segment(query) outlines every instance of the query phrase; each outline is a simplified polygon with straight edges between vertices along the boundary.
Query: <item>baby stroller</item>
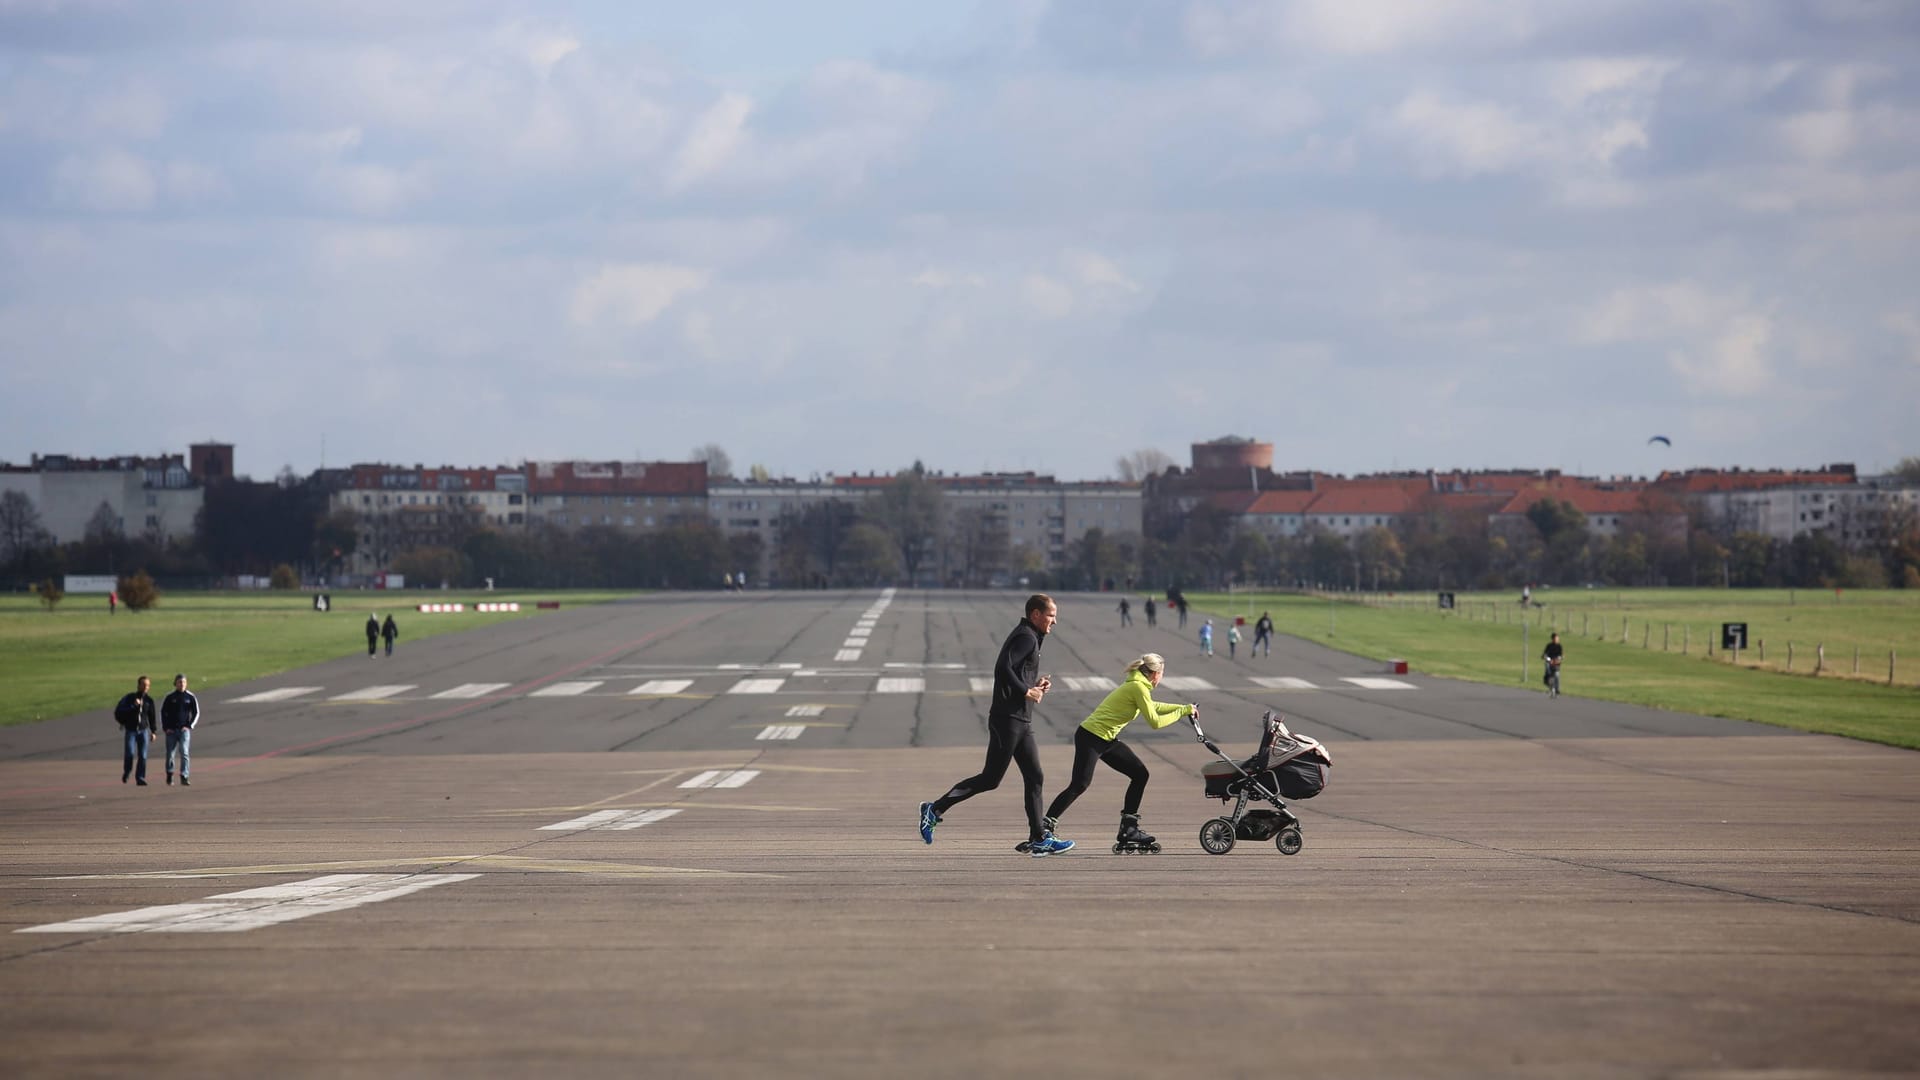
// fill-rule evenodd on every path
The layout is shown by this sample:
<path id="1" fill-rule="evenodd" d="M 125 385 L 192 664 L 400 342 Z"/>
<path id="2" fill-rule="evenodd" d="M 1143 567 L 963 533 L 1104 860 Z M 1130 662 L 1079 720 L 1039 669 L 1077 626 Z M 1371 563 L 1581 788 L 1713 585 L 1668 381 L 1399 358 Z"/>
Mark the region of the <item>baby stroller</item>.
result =
<path id="1" fill-rule="evenodd" d="M 1202 771 L 1206 797 L 1238 801 L 1231 815 L 1207 820 L 1199 831 L 1200 844 L 1207 853 L 1218 855 L 1231 852 L 1237 840 L 1265 841 L 1273 838 L 1280 853 L 1294 855 L 1304 847 L 1299 819 L 1288 810 L 1283 799 L 1307 799 L 1319 794 L 1326 784 L 1332 757 L 1315 739 L 1289 732 L 1281 716 L 1268 709 L 1263 715 L 1264 730 L 1258 753 L 1240 763 L 1226 756 L 1197 724 L 1197 715 L 1189 718 L 1199 741 L 1222 760 L 1206 764 Z M 1269 803 L 1275 809 L 1247 808 L 1252 799 Z"/>

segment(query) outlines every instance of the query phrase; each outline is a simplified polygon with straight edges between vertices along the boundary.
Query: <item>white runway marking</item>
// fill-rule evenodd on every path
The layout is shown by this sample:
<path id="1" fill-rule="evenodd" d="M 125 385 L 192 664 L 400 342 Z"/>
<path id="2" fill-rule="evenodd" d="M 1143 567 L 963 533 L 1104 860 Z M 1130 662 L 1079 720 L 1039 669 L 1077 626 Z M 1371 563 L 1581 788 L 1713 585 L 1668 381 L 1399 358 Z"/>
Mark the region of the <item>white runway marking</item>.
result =
<path id="1" fill-rule="evenodd" d="M 231 703 L 253 703 L 283 701 L 319 691 L 322 687 L 285 687 L 259 692 L 233 699 Z"/>
<path id="2" fill-rule="evenodd" d="M 925 693 L 925 679 L 918 677 L 882 677 L 876 682 L 875 693 Z"/>
<path id="3" fill-rule="evenodd" d="M 1206 679 L 1195 676 L 1164 676 L 1160 685 L 1168 689 L 1181 690 L 1211 690 L 1218 689 Z"/>
<path id="4" fill-rule="evenodd" d="M 946 662 L 886 662 L 881 666 L 890 669 L 963 670 L 966 665 L 960 663 Z"/>
<path id="5" fill-rule="evenodd" d="M 1080 691 L 1111 691 L 1117 686 L 1112 679 L 1102 676 L 1063 676 L 1062 680 L 1069 690 Z"/>
<path id="6" fill-rule="evenodd" d="M 511 684 L 505 683 L 468 683 L 431 695 L 435 699 L 471 699 L 485 696 L 506 688 Z"/>
<path id="7" fill-rule="evenodd" d="M 1294 677 L 1253 677 L 1251 681 L 1260 686 L 1276 689 L 1289 689 L 1310 690 L 1319 689 L 1316 685 L 1305 679 Z"/>
<path id="8" fill-rule="evenodd" d="M 554 697 L 577 696 L 584 694 L 602 685 L 602 681 L 567 681 L 555 683 L 531 692 L 529 697 Z"/>
<path id="9" fill-rule="evenodd" d="M 976 693 L 989 692 L 993 689 L 994 681 L 992 677 L 969 676 L 969 690 Z"/>
<path id="10" fill-rule="evenodd" d="M 1342 681 L 1349 682 L 1360 688 L 1373 689 L 1412 689 L 1416 688 L 1413 684 L 1393 679 L 1373 677 L 1342 677 Z"/>
<path id="11" fill-rule="evenodd" d="M 69 933 L 108 932 L 231 932 L 244 931 L 395 898 L 439 885 L 476 878 L 475 874 L 337 874 L 291 883 L 217 895 L 203 902 L 157 906 L 22 929 L 16 932 Z"/>
<path id="12" fill-rule="evenodd" d="M 759 770 L 741 769 L 743 770 L 711 770 L 703 772 L 677 786 L 682 789 L 699 788 L 739 788 L 759 775 Z"/>
<path id="13" fill-rule="evenodd" d="M 637 810 L 610 810 L 596 811 L 574 819 L 542 827 L 537 831 L 569 831 L 592 830 L 626 831 L 668 818 L 680 812 L 676 807 Z"/>
<path id="14" fill-rule="evenodd" d="M 820 704 L 803 704 L 791 706 L 784 714 L 789 717 L 815 717 L 823 714 L 825 706 Z"/>
<path id="15" fill-rule="evenodd" d="M 872 631 L 871 627 L 863 624 L 856 624 L 856 626 L 850 630 L 848 636 L 855 638 L 867 638 L 871 636 Z"/>
<path id="16" fill-rule="evenodd" d="M 756 740 L 795 740 L 805 731 L 804 725 L 792 724 L 782 724 L 780 725 L 770 725 L 765 728 L 756 736 Z"/>
<path id="17" fill-rule="evenodd" d="M 863 648 L 868 643 L 868 639 L 852 637 L 848 637 L 843 642 L 843 648 L 857 651 Z"/>
<path id="18" fill-rule="evenodd" d="M 416 687 L 412 684 L 371 686 L 337 695 L 330 700 L 338 701 L 378 700 L 394 697 Z"/>
<path id="19" fill-rule="evenodd" d="M 750 678 L 740 680 L 727 691 L 731 694 L 770 694 L 778 692 L 784 684 L 785 680 L 777 678 Z"/>
<path id="20" fill-rule="evenodd" d="M 835 662 L 842 662 L 859 661 L 862 650 L 855 648 L 843 648 L 836 653 Z"/>
<path id="21" fill-rule="evenodd" d="M 693 679 L 657 679 L 644 682 L 628 693 L 632 695 L 671 695 L 683 692 L 692 685 Z"/>

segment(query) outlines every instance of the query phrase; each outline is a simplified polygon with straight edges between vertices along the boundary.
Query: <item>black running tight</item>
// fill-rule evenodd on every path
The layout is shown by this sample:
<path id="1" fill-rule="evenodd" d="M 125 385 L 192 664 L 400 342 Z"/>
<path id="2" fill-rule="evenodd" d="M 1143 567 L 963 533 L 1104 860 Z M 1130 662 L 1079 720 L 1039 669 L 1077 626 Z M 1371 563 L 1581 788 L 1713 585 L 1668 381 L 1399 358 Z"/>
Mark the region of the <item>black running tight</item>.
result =
<path id="1" fill-rule="evenodd" d="M 1128 778 L 1130 782 L 1123 803 L 1123 814 L 1137 816 L 1150 775 L 1147 768 L 1127 745 L 1119 740 L 1105 740 L 1083 727 L 1075 730 L 1075 756 L 1070 783 L 1053 801 L 1047 811 L 1048 818 L 1059 819 L 1091 784 L 1097 762 L 1102 761 Z"/>
<path id="2" fill-rule="evenodd" d="M 1030 829 L 1030 841 L 1038 841 L 1045 834 L 1040 814 L 1043 797 L 1043 774 L 1031 723 L 1017 718 L 989 716 L 989 743 L 985 762 L 981 773 L 958 782 L 943 796 L 934 803 L 934 813 L 943 817 L 952 806 L 974 796 L 997 788 L 1011 763 L 1018 765 L 1023 781 L 1025 807 Z"/>

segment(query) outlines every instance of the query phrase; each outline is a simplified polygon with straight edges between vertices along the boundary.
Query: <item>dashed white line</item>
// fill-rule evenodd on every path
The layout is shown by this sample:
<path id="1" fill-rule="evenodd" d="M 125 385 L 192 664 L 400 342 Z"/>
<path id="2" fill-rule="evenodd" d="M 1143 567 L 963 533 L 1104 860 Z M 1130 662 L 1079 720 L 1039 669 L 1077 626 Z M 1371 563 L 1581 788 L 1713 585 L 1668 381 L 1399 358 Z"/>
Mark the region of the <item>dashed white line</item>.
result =
<path id="1" fill-rule="evenodd" d="M 415 688 L 415 684 L 398 684 L 394 685 L 379 685 L 367 687 L 334 696 L 331 700 L 340 701 L 378 700 L 394 697 Z"/>
<path id="2" fill-rule="evenodd" d="M 770 694 L 778 692 L 784 684 L 785 680 L 778 678 L 749 678 L 738 681 L 727 692 L 731 694 Z"/>
<path id="3" fill-rule="evenodd" d="M 925 679 L 918 677 L 881 677 L 877 681 L 873 692 L 880 693 L 925 693 Z"/>
<path id="4" fill-rule="evenodd" d="M 1373 677 L 1341 677 L 1341 681 L 1349 682 L 1360 688 L 1373 689 L 1415 689 L 1414 684 L 1393 679 Z"/>
<path id="5" fill-rule="evenodd" d="M 693 684 L 692 679 L 657 679 L 644 682 L 628 693 L 632 695 L 671 695 L 683 692 Z"/>
<path id="6" fill-rule="evenodd" d="M 476 878 L 475 874 L 337 874 L 291 883 L 217 895 L 203 902 L 157 906 L 19 929 L 37 933 L 232 932 L 244 931 L 396 898 L 431 887 Z"/>
<path id="7" fill-rule="evenodd" d="M 654 808 L 638 810 L 610 810 L 596 811 L 574 819 L 540 827 L 540 831 L 573 831 L 590 830 L 627 831 L 674 816 L 681 811 L 676 808 Z"/>
<path id="8" fill-rule="evenodd" d="M 1217 688 L 1206 679 L 1195 676 L 1164 676 L 1160 685 L 1172 690 L 1213 690 Z"/>
<path id="9" fill-rule="evenodd" d="M 708 788 L 739 788 L 759 775 L 759 770 L 742 769 L 740 770 L 711 770 L 703 772 L 677 786 L 683 789 Z"/>
<path id="10" fill-rule="evenodd" d="M 784 714 L 789 717 L 815 717 L 823 714 L 825 706 L 821 704 L 802 704 L 789 707 Z"/>
<path id="11" fill-rule="evenodd" d="M 969 676 L 969 683 L 970 691 L 976 693 L 989 692 L 993 689 L 994 681 L 993 677 L 977 676 Z"/>
<path id="12" fill-rule="evenodd" d="M 1251 681 L 1260 686 L 1275 689 L 1288 689 L 1311 690 L 1320 689 L 1314 683 L 1302 678 L 1281 676 L 1283 677 L 1252 677 Z"/>
<path id="13" fill-rule="evenodd" d="M 505 683 L 467 683 L 430 695 L 434 699 L 469 699 L 478 698 L 507 688 L 511 684 Z"/>
<path id="14" fill-rule="evenodd" d="M 1112 691 L 1116 685 L 1112 679 L 1102 676 L 1063 676 L 1062 680 L 1069 690 L 1080 691 L 1096 690 L 1101 691 Z"/>
<path id="15" fill-rule="evenodd" d="M 794 740 L 804 733 L 805 725 L 793 724 L 780 724 L 766 726 L 760 733 L 755 736 L 756 740 Z"/>
<path id="16" fill-rule="evenodd" d="M 582 695 L 602 685 L 603 681 L 567 681 L 552 684 L 533 691 L 529 697 L 561 697 Z"/>
<path id="17" fill-rule="evenodd" d="M 863 650 L 856 648 L 843 648 L 836 653 L 835 661 L 840 662 L 859 661 Z"/>
<path id="18" fill-rule="evenodd" d="M 317 692 L 324 688 L 318 687 L 299 687 L 295 686 L 263 691 L 233 699 L 231 703 L 253 703 L 282 701 Z"/>

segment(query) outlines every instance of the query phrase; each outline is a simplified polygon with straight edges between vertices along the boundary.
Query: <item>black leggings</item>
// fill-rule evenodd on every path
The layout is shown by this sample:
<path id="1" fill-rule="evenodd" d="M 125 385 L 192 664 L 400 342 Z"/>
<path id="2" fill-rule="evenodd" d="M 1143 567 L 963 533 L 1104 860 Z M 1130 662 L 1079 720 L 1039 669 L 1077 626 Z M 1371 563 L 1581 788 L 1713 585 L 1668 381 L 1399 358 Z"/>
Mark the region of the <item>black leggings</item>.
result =
<path id="1" fill-rule="evenodd" d="M 943 817 L 952 806 L 974 796 L 998 788 L 1011 762 L 1018 765 L 1023 781 L 1025 807 L 1030 829 L 1030 841 L 1038 841 L 1045 835 L 1041 817 L 1043 774 L 1031 723 L 1017 718 L 989 716 L 989 742 L 985 763 L 980 773 L 957 783 L 933 805 L 935 814 Z"/>
<path id="2" fill-rule="evenodd" d="M 1083 727 L 1075 730 L 1075 756 L 1070 784 L 1052 801 L 1046 816 L 1058 820 L 1091 784 L 1096 762 L 1101 761 L 1128 777 L 1130 782 L 1123 803 L 1123 814 L 1137 816 L 1149 778 L 1149 770 L 1126 744 L 1117 739 L 1105 740 Z"/>

